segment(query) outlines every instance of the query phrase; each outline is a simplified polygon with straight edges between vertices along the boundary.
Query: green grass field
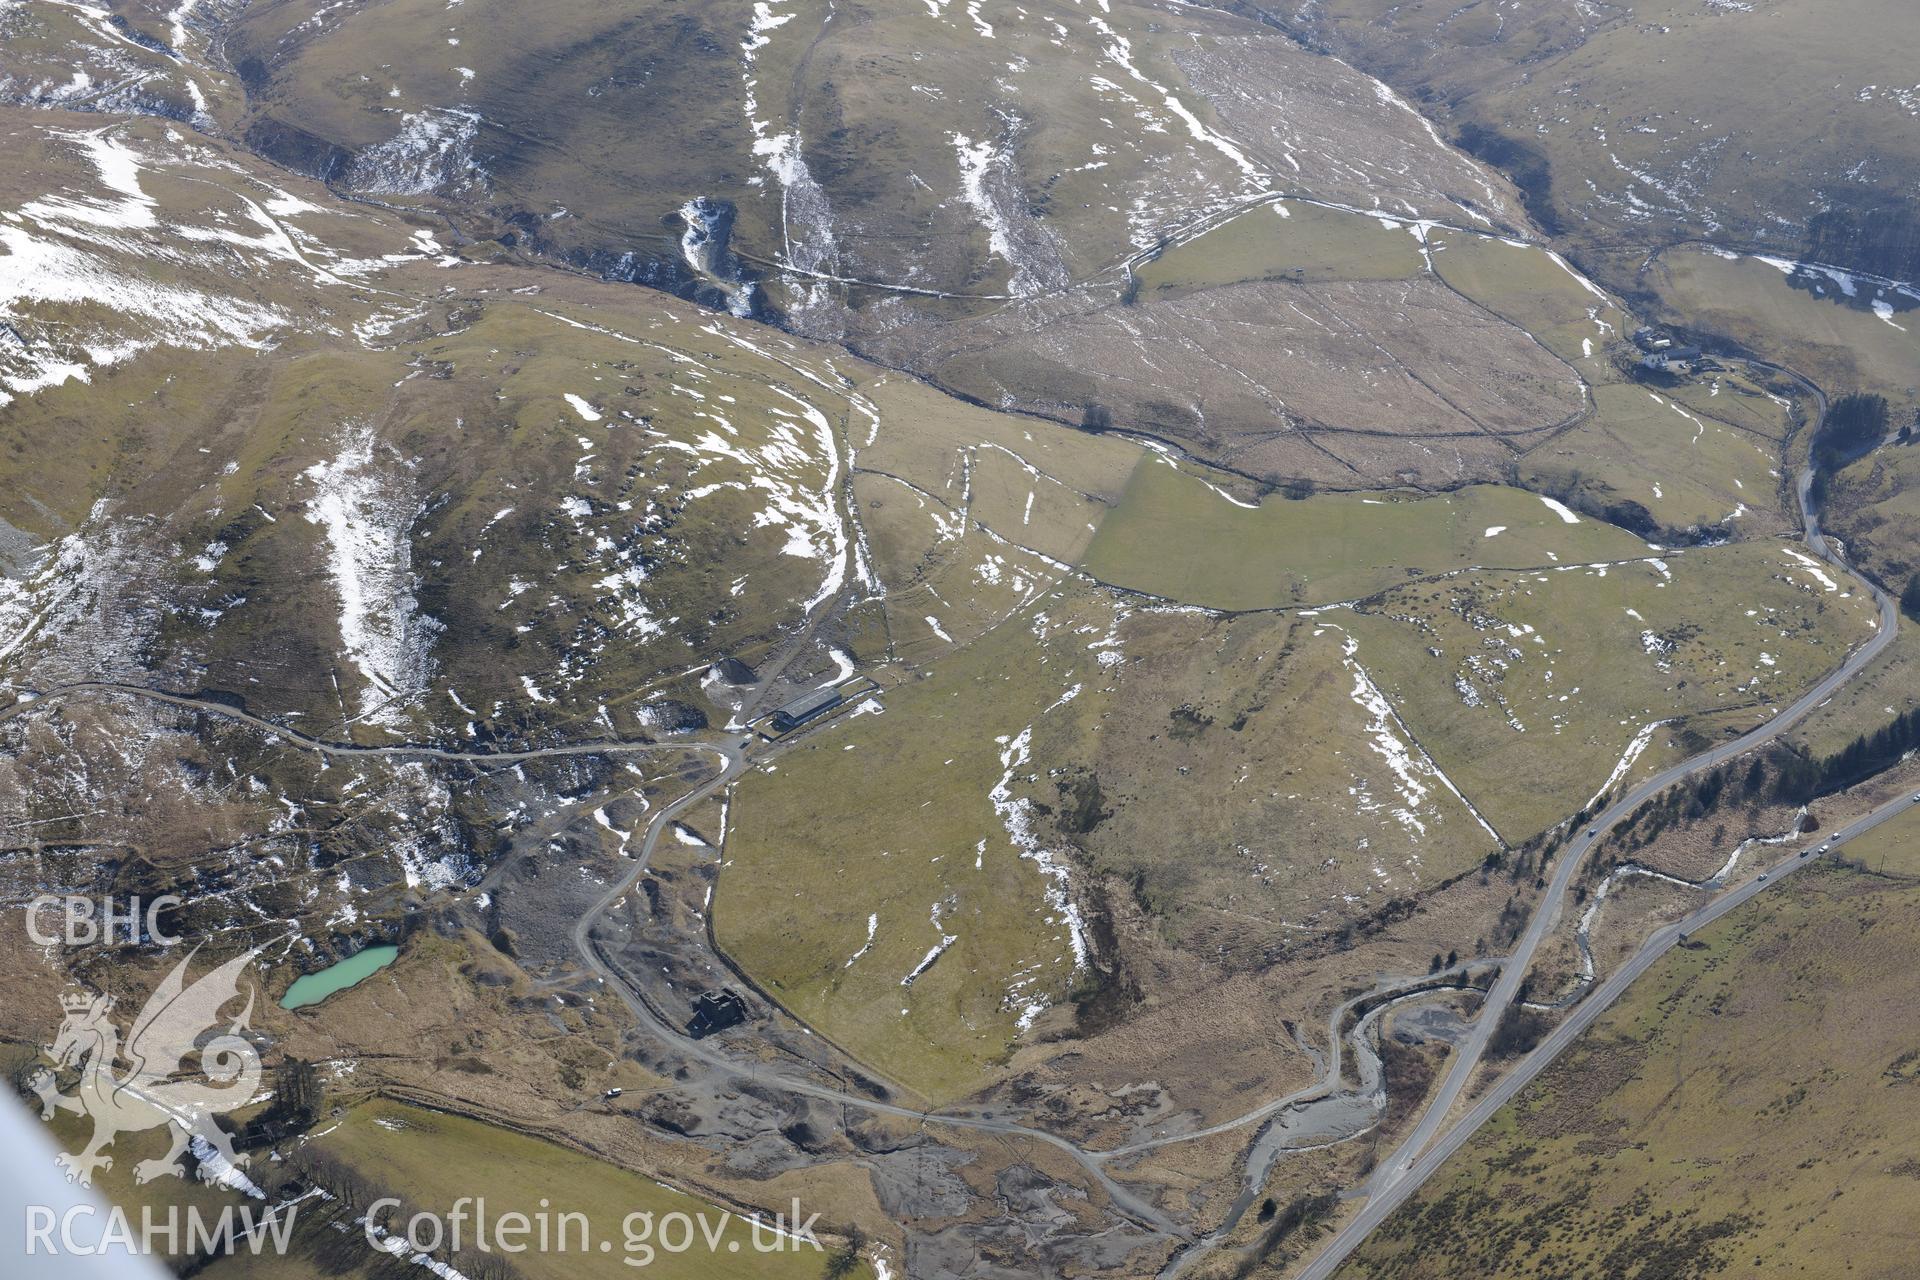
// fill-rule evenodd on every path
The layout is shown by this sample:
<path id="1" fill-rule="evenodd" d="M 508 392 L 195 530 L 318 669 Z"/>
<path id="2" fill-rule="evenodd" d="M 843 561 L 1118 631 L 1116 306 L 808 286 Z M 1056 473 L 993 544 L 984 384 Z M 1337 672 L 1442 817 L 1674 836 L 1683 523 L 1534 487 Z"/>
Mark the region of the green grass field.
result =
<path id="1" fill-rule="evenodd" d="M 1794 728 L 1789 737 L 1800 749 L 1823 755 L 1837 752 L 1862 733 L 1869 733 L 1920 703 L 1920 628 L 1903 617 L 1895 640 L 1867 669 Z"/>
<path id="2" fill-rule="evenodd" d="M 537 1226 L 546 1213 L 551 1249 L 530 1248 L 511 1257 L 513 1265 L 530 1279 L 632 1275 L 637 1270 L 693 1280 L 721 1280 L 747 1274 L 785 1280 L 811 1280 L 824 1274 L 827 1255 L 804 1246 L 764 1252 L 756 1248 L 750 1222 L 644 1175 L 615 1167 L 573 1150 L 474 1120 L 377 1098 L 358 1106 L 312 1141 L 316 1153 L 355 1168 L 379 1193 L 401 1198 L 406 1213 L 450 1214 L 461 1197 L 484 1198 L 487 1215 L 495 1222 L 509 1212 L 523 1213 Z M 667 1236 L 658 1234 L 662 1220 L 671 1215 L 704 1216 L 718 1243 L 711 1248 L 696 1226 L 693 1248 L 676 1253 L 663 1246 L 680 1240 L 677 1228 Z M 579 1220 L 569 1220 L 562 1250 L 560 1213 L 584 1215 L 585 1244 Z M 775 1235 L 769 1226 L 759 1239 L 770 1246 Z M 852 1274 L 872 1275 L 864 1262 Z M 630 1215 L 651 1215 L 650 1223 Z"/>
<path id="3" fill-rule="evenodd" d="M 1075 735 L 1104 705 L 1100 665 L 1084 645 L 1112 625 L 1112 606 L 1096 596 L 1049 597 L 884 696 L 881 713 L 854 715 L 823 728 L 739 784 L 712 916 L 719 944 L 793 1011 L 882 1072 L 938 1101 L 968 1093 L 1006 1056 L 1026 999 L 1061 1000 L 1077 981 L 1067 924 L 1048 900 L 1048 880 L 1014 843 L 993 796 L 1005 776 L 1008 802 L 1036 790 L 1030 779 L 1055 737 Z M 1015 739 L 1031 727 L 1035 763 L 1023 764 L 1011 753 Z M 903 982 L 947 936 L 954 940 L 912 984 Z M 1037 789 L 1049 801 L 1053 788 L 1042 780 Z"/>
<path id="4" fill-rule="evenodd" d="M 1011 1051 L 1074 1025 L 1065 998 L 1090 992 L 1095 973 L 1074 971 L 1070 939 L 1037 864 L 1019 856 L 1010 824 L 1062 866 L 1101 959 L 1156 965 L 1245 960 L 1311 943 L 1348 922 L 1475 867 L 1496 845 L 1347 658 L 1346 614 L 1213 616 L 1189 609 L 1123 608 L 1085 583 L 1068 583 L 886 692 L 873 712 L 830 722 L 738 785 L 712 918 L 720 946 L 773 996 L 874 1069 L 938 1102 L 991 1084 Z M 1039 999 L 1054 1002 L 1029 1036 L 1018 1035 L 1021 1016 Z M 911 985 L 903 982 L 946 937 L 953 941 Z M 1128 934 L 1116 941 L 1102 930 L 1123 920 Z M 1160 1006 L 1165 993 L 1142 991 L 1136 998 Z"/>
<path id="5" fill-rule="evenodd" d="M 881 375 L 861 384 L 860 392 L 880 418 L 878 424 L 855 412 L 847 427 L 856 468 L 906 483 L 946 506 L 948 514 L 964 513 L 1006 539 L 1064 562 L 1077 562 L 1110 505 L 1118 501 L 1145 450 L 1129 439 L 1074 430 L 1049 421 L 996 413 L 940 393 L 919 382 L 895 375 Z"/>
<path id="6" fill-rule="evenodd" d="M 1766 437 L 1737 428 L 1714 416 L 1715 409 L 1679 403 L 1671 391 L 1620 382 L 1595 387 L 1595 413 L 1589 420 L 1529 452 L 1518 464 L 1522 481 L 1555 492 L 1580 491 L 1593 505 L 1606 506 L 1623 501 L 1636 503 L 1663 527 L 1680 530 L 1706 526 L 1725 526 L 1736 536 L 1776 532 L 1785 527 L 1777 446 Z M 1694 391 L 1692 404 L 1734 404 L 1740 393 L 1725 389 L 1718 398 Z"/>
<path id="7" fill-rule="evenodd" d="M 1867 638 L 1875 610 L 1864 593 L 1830 590 L 1782 544 L 1738 543 L 1674 555 L 1662 562 L 1533 574 L 1478 574 L 1401 589 L 1343 620 L 1359 640 L 1358 656 L 1428 750 L 1510 840 L 1522 839 L 1578 810 L 1601 788 L 1630 741 L 1648 721 L 1752 705 L 1758 710 L 1783 704 Z"/>
<path id="8" fill-rule="evenodd" d="M 1800 427 L 1799 412 L 1811 412 L 1813 405 L 1793 405 L 1792 398 L 1801 394 L 1796 384 L 1767 371 L 1738 367 L 1703 374 L 1674 386 L 1653 388 L 1663 397 L 1703 416 L 1709 417 L 1766 441 L 1782 443 Z"/>
<path id="9" fill-rule="evenodd" d="M 1136 273 L 1143 298 L 1171 298 L 1199 289 L 1249 281 L 1282 280 L 1300 283 L 1320 283 L 1339 280 L 1387 280 L 1407 278 L 1422 269 L 1419 244 L 1407 227 L 1379 219 L 1294 201 L 1281 201 L 1256 206 L 1146 262 Z"/>
<path id="10" fill-rule="evenodd" d="M 205 1184 L 189 1173 L 188 1178 L 157 1177 L 143 1183 L 136 1180 L 136 1168 L 143 1160 L 163 1158 L 169 1149 L 171 1130 L 165 1127 L 120 1134 L 105 1151 L 113 1166 L 95 1171 L 92 1185 L 109 1203 L 123 1210 L 137 1232 L 145 1214 L 151 1213 L 156 1222 L 176 1220 L 182 1224 L 178 1238 L 169 1242 L 163 1234 L 154 1238 L 164 1259 L 190 1257 L 185 1225 L 194 1215 L 209 1225 L 217 1224 L 223 1212 L 250 1203 L 241 1194 Z M 61 1111 L 46 1123 L 46 1134 L 58 1150 L 77 1154 L 86 1146 L 94 1126 L 89 1119 Z M 34 1123 L 38 1124 L 38 1103 L 34 1103 Z"/>
<path id="11" fill-rule="evenodd" d="M 1431 234 L 1434 271 L 1447 283 L 1485 307 L 1527 330 L 1533 337 L 1576 368 L 1589 383 L 1615 378 L 1607 357 L 1609 345 L 1620 342 L 1632 322 L 1609 298 L 1598 295 L 1546 250 L 1493 237 L 1440 228 Z"/>
<path id="12" fill-rule="evenodd" d="M 1363 689 L 1347 654 L 1343 614 L 1308 618 L 1263 614 L 1207 620 L 1185 613 L 1139 614 L 1127 628 L 1127 662 L 1112 713 L 1072 754 L 1073 776 L 1098 778 L 1106 816 L 1078 840 L 1107 882 L 1127 884 L 1167 939 L 1194 950 L 1257 953 L 1264 947 L 1296 943 L 1395 896 L 1420 891 L 1476 865 L 1496 843 Z"/>
<path id="13" fill-rule="evenodd" d="M 1447 495 L 1321 495 L 1295 501 L 1269 496 L 1254 510 L 1226 496 L 1206 480 L 1155 457 L 1140 464 L 1118 507 L 1106 518 L 1088 550 L 1084 568 L 1103 582 L 1188 603 L 1235 610 L 1326 604 L 1372 594 L 1417 577 L 1472 567 L 1518 568 L 1621 559 L 1649 554 L 1644 543 L 1617 528 L 1585 518 L 1571 525 L 1532 493 L 1498 486 L 1472 486 Z"/>
<path id="14" fill-rule="evenodd" d="M 1844 860 L 1858 865 L 1869 872 L 1907 878 L 1920 878 L 1920 804 L 1846 843 L 1839 853 Z"/>

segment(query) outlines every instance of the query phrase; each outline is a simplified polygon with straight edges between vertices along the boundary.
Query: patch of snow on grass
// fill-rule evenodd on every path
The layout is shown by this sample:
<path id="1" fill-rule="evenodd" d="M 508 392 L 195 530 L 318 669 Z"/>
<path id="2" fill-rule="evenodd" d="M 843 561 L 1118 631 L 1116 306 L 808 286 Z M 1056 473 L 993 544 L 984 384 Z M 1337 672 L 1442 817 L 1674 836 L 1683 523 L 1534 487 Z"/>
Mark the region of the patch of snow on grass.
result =
<path id="1" fill-rule="evenodd" d="M 774 133 L 770 125 L 760 118 L 756 66 L 760 51 L 772 42 L 769 33 L 791 21 L 795 14 L 778 12 L 768 0 L 757 0 L 742 47 L 745 116 L 753 136 L 752 149 L 781 187 L 782 229 L 786 265 L 812 281 L 796 290 L 794 309 L 801 312 L 828 302 L 827 282 L 838 275 L 838 253 L 831 206 L 824 190 L 813 177 L 804 157 L 802 136 L 796 131 Z"/>
<path id="2" fill-rule="evenodd" d="M 0 407 L 15 397 L 72 380 L 88 381 L 90 369 L 118 363 L 150 348 L 163 345 L 203 350 L 236 345 L 257 349 L 288 320 L 279 309 L 239 298 L 217 297 L 179 282 L 162 283 L 135 269 L 134 259 L 157 257 L 189 268 L 204 264 L 161 232 L 154 202 L 140 186 L 141 160 L 126 143 L 105 133 L 48 132 L 50 137 L 73 145 L 95 169 L 103 194 L 49 195 L 24 203 L 0 225 Z M 35 304 L 50 305 L 62 311 L 57 326 L 36 323 Z M 232 274 L 224 254 L 216 266 L 222 276 Z"/>
<path id="3" fill-rule="evenodd" d="M 1783 547 L 1782 550 L 1806 572 L 1820 583 L 1823 589 L 1828 592 L 1834 592 L 1839 590 L 1838 584 L 1826 571 L 1819 561 L 1791 547 Z"/>
<path id="4" fill-rule="evenodd" d="M 1410 834 L 1424 835 L 1427 827 L 1417 814 L 1429 794 L 1429 784 L 1436 783 L 1450 791 L 1498 843 L 1498 834 L 1415 740 L 1385 697 L 1357 660 L 1358 642 L 1349 635 L 1343 637 L 1343 663 L 1355 680 L 1349 696 L 1368 716 L 1366 731 L 1369 747 L 1385 761 L 1398 783 L 1401 805 L 1392 814 Z"/>
<path id="5" fill-rule="evenodd" d="M 374 194 L 413 195 L 449 192 L 484 186 L 489 174 L 474 160 L 473 145 L 482 117 L 464 108 L 435 108 L 403 116 L 400 129 L 389 139 L 359 151 L 347 169 L 343 184 L 355 190 Z"/>
<path id="6" fill-rule="evenodd" d="M 397 706 L 425 689 L 431 671 L 430 648 L 442 624 L 418 612 L 411 558 L 410 530 L 422 511 L 397 463 L 383 467 L 375 463 L 375 441 L 369 427 L 350 428 L 335 458 L 315 464 L 302 473 L 315 492 L 307 505 L 307 518 L 323 530 L 327 566 L 339 603 L 338 624 L 344 653 L 368 683 L 360 696 L 360 717 L 389 726 L 399 723 Z"/>
<path id="7" fill-rule="evenodd" d="M 209 1141 L 198 1133 L 190 1138 L 190 1149 L 200 1167 L 199 1174 L 201 1180 L 213 1185 L 224 1187 L 257 1200 L 265 1200 L 265 1193 Z"/>
<path id="8" fill-rule="evenodd" d="M 1586 805 L 1590 809 L 1616 785 L 1629 771 L 1648 745 L 1655 730 L 1666 721 L 1654 720 L 1642 727 L 1628 745 L 1607 779 Z"/>
<path id="9" fill-rule="evenodd" d="M 1566 524 L 1580 524 L 1580 518 L 1562 503 L 1550 497 L 1539 495 L 1541 502 L 1556 514 Z"/>
<path id="10" fill-rule="evenodd" d="M 1566 259 L 1556 252 L 1548 250 L 1547 255 L 1551 260 L 1590 293 L 1606 302 L 1610 301 L 1602 289 L 1573 267 Z"/>
<path id="11" fill-rule="evenodd" d="M 1089 16 L 1088 22 L 1107 39 L 1106 56 L 1125 70 L 1132 79 L 1158 93 L 1167 109 L 1180 119 L 1193 139 L 1212 147 L 1237 167 L 1247 184 L 1264 187 L 1267 177 L 1231 140 L 1207 127 L 1170 90 L 1147 77 L 1133 62 L 1130 43 L 1101 18 Z"/>
<path id="12" fill-rule="evenodd" d="M 943 934 L 939 942 L 932 947 L 914 969 L 901 979 L 900 985 L 904 988 L 911 987 L 914 982 L 926 972 L 957 939 L 957 935 Z"/>
<path id="13" fill-rule="evenodd" d="M 1016 297 L 1028 297 L 1067 283 L 1067 273 L 1050 233 L 1030 217 L 1010 152 L 989 138 L 977 141 L 956 131 L 948 138 L 955 150 L 961 179 L 961 196 L 988 234 L 989 250 L 1010 267 L 1009 292 Z"/>
<path id="14" fill-rule="evenodd" d="M 1032 730 L 1030 725 L 1015 736 L 995 739 L 1002 748 L 999 758 L 1005 772 L 989 793 L 989 800 L 1021 857 L 1034 862 L 1048 882 L 1046 901 L 1053 914 L 1053 922 L 1066 924 L 1076 971 L 1085 969 L 1089 957 L 1083 918 L 1070 893 L 1069 871 L 1065 862 L 1057 853 L 1043 848 L 1032 830 L 1032 801 L 1012 794 L 1016 772 L 1029 762 Z"/>
<path id="15" fill-rule="evenodd" d="M 851 955 L 842 968 L 851 968 L 854 963 L 868 953 L 873 947 L 877 932 L 878 918 L 877 913 L 871 913 L 868 918 L 866 938 L 862 946 Z"/>

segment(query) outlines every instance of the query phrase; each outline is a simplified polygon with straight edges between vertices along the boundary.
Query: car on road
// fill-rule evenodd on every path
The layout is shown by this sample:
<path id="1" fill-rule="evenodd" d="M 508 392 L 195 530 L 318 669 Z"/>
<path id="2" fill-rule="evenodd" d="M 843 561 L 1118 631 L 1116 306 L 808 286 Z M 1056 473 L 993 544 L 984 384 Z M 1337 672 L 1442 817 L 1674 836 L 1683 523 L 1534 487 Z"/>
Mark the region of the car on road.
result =
<path id="1" fill-rule="evenodd" d="M 1758 881 L 1763 883 L 1767 881 L 1768 877 L 1768 873 L 1761 873 L 1758 877 Z"/>

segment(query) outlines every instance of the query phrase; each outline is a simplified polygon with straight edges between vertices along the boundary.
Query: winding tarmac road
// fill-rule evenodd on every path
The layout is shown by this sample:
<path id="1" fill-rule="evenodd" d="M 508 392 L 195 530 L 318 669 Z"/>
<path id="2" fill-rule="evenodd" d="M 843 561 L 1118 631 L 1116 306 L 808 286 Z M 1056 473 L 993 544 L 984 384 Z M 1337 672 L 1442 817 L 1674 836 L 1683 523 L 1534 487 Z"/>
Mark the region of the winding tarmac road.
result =
<path id="1" fill-rule="evenodd" d="M 1877 658 L 1897 634 L 1898 614 L 1894 600 L 1847 565 L 1822 534 L 1810 501 L 1811 467 L 1800 472 L 1796 487 L 1810 549 L 1870 593 L 1878 608 L 1877 631 L 1835 670 L 1782 711 L 1749 732 L 1647 778 L 1595 818 L 1562 854 L 1543 898 L 1489 995 L 1471 1036 L 1456 1055 L 1449 1072 L 1412 1133 L 1366 1184 L 1367 1204 L 1298 1275 L 1297 1280 L 1326 1280 L 1383 1219 L 1405 1202 L 1457 1147 L 1561 1051 L 1683 932 L 1713 920 L 1769 883 L 1755 878 L 1717 898 L 1687 922 L 1653 934 L 1631 960 L 1577 1006 L 1577 1010 L 1435 1142 L 1482 1059 L 1503 1014 L 1513 1001 L 1539 945 L 1559 916 L 1567 891 L 1585 858 L 1602 836 L 1658 792 L 1778 737 L 1827 700 Z M 1855 825 L 1864 831 L 1904 805 L 1892 805 Z M 1845 839 L 1859 833 L 1848 827 Z"/>
<path id="2" fill-rule="evenodd" d="M 1446 1134 L 1420 1155 L 1388 1191 L 1377 1194 L 1360 1214 L 1331 1241 L 1314 1263 L 1300 1273 L 1298 1280 L 1330 1276 L 1356 1246 L 1472 1136 L 1575 1041 L 1580 1034 L 1625 993 L 1630 986 L 1675 945 L 1815 860 L 1900 814 L 1915 808 L 1916 798 L 1904 794 L 1840 830 L 1807 854 L 1789 857 L 1719 896 L 1687 917 L 1654 932 L 1558 1026 L 1478 1100 Z"/>

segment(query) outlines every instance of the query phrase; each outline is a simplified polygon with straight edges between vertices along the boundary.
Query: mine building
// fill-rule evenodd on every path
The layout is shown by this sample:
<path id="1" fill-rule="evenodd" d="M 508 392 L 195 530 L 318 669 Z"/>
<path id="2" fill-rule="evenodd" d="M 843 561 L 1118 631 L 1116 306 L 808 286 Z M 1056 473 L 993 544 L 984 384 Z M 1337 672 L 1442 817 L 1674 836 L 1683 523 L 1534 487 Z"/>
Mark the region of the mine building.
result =
<path id="1" fill-rule="evenodd" d="M 694 1015 L 685 1028 L 692 1038 L 699 1039 L 745 1022 L 747 1017 L 747 1007 L 741 996 L 731 988 L 718 988 L 701 994 L 693 1003 Z"/>

